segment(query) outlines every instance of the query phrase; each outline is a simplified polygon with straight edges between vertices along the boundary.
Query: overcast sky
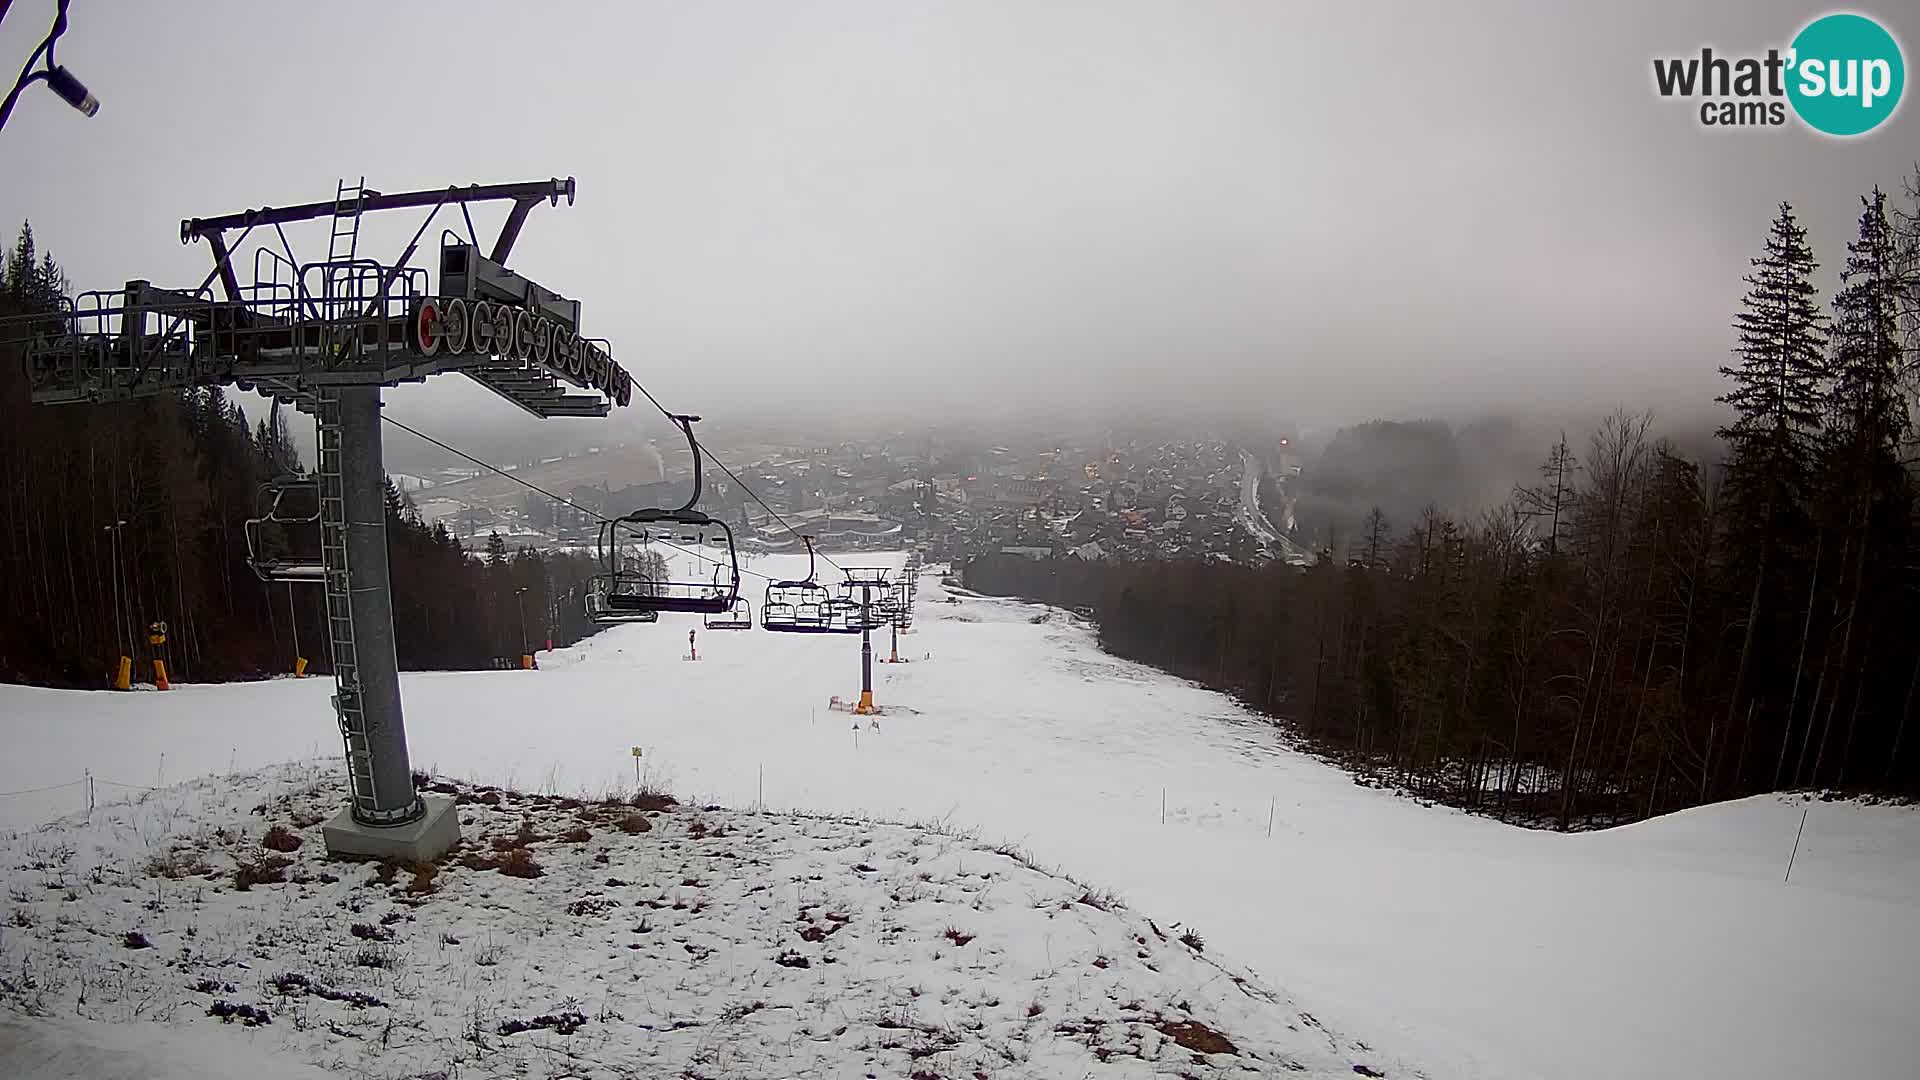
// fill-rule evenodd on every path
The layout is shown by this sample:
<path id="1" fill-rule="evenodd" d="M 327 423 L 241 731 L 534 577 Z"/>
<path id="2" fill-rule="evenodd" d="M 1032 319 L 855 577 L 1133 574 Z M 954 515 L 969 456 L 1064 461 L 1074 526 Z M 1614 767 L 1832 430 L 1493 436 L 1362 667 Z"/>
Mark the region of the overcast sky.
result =
<path id="1" fill-rule="evenodd" d="M 1838 268 L 1863 192 L 1877 182 L 1897 189 L 1920 150 L 1914 103 L 1866 140 L 1828 141 L 1797 127 L 1716 133 L 1651 89 L 1651 57 L 1782 45 L 1820 7 L 1748 0 L 1688 4 L 1155 2 L 404 4 L 77 0 L 57 54 L 103 101 L 90 121 L 35 87 L 0 134 L 0 216 L 28 219 L 80 288 L 110 288 L 133 276 L 189 287 L 211 266 L 206 246 L 178 244 L 180 218 L 327 198 L 342 173 L 385 191 L 575 175 L 578 205 L 535 211 L 511 263 L 583 304 L 585 330 L 612 338 L 618 360 L 677 409 L 752 416 L 786 406 L 805 412 L 1150 402 L 1317 423 L 1375 415 L 1456 415 L 1488 405 L 1705 407 L 1717 391 L 1742 275 L 1780 199 L 1799 206 L 1823 264 Z M 451 386 L 403 392 L 394 405 L 408 417 L 520 415 L 478 391 Z M 17 66 L 46 30 L 51 0 L 16 0 L 0 29 L 0 57 Z M 420 218 L 396 211 L 361 250 L 391 256 Z M 1916 59 L 1920 12 L 1885 4 L 1880 13 Z M 294 237 L 304 259 L 325 257 L 324 222 Z"/>

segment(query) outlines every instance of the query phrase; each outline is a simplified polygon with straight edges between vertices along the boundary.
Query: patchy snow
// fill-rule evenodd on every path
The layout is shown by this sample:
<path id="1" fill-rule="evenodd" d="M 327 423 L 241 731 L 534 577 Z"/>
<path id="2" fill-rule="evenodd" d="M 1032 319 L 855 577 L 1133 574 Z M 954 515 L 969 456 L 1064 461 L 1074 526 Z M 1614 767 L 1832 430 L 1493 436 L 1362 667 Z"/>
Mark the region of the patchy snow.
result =
<path id="1" fill-rule="evenodd" d="M 335 805 L 341 777 L 330 767 L 285 766 L 254 774 L 194 780 L 13 838 L 0 850 L 10 905 L 0 943 L 0 1002 L 29 1015 L 104 1021 L 98 1028 L 0 1027 L 9 1077 L 131 1075 L 149 1057 L 179 1076 L 299 1076 L 257 1066 L 308 1063 L 358 1076 L 478 1075 L 743 1077 L 1234 1076 L 1407 1074 L 1400 1064 L 1334 1031 L 1251 976 L 1206 956 L 1205 940 L 1126 910 L 1106 894 L 1037 868 L 1017 849 L 993 850 L 950 832 L 837 818 L 690 808 L 611 797 L 591 802 L 434 783 L 460 802 L 464 845 L 432 867 L 376 866 L 325 860 L 317 825 Z"/>
<path id="2" fill-rule="evenodd" d="M 334 1074 L 278 1054 L 266 1039 L 248 1036 L 210 1041 L 187 1029 L 170 1029 L 157 1024 L 106 1024 L 69 1016 L 16 1018 L 0 1015 L 0 1059 L 10 1080 L 224 1080 L 229 1077 L 245 1077 L 249 1080 L 334 1080 Z"/>
<path id="3" fill-rule="evenodd" d="M 682 662 L 691 616 L 615 628 L 572 648 L 540 656 L 540 672 L 411 673 L 402 677 L 414 763 L 478 781 L 553 791 L 599 791 L 634 782 L 629 747 L 641 744 L 654 777 L 697 801 L 951 823 L 1120 892 L 1135 912 L 1199 929 L 1212 956 L 1250 965 L 1322 1021 L 1436 1077 L 1710 1077 L 1907 1076 L 1920 1056 L 1920 1028 L 1909 1017 L 1920 988 L 1920 809 L 1812 802 L 1791 883 L 1781 882 L 1805 802 L 1769 797 L 1709 807 L 1617 830 L 1568 836 L 1529 831 L 1377 791 L 1290 747 L 1272 727 L 1222 696 L 1101 653 L 1090 628 L 1030 605 L 947 593 L 928 575 L 900 665 L 875 664 L 876 697 L 898 711 L 871 728 L 826 709 L 827 698 L 858 693 L 857 638 L 699 631 L 699 663 Z M 0 827 L 21 828 L 86 807 L 86 769 L 101 801 L 140 794 L 139 787 L 337 752 L 327 679 L 289 680 L 139 694 L 81 693 L 0 687 L 8 751 L 0 757 L 0 792 L 69 785 L 0 799 Z M 781 578 L 806 574 L 805 555 L 766 554 L 752 568 Z M 881 557 L 834 556 L 852 566 Z"/>

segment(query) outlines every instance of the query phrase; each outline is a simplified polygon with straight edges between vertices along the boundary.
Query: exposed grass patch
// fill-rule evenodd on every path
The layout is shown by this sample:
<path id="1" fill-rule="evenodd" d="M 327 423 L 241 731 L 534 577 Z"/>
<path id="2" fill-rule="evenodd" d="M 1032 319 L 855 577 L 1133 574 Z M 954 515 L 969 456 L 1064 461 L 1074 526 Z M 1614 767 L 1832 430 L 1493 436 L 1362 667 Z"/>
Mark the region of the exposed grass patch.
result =
<path id="1" fill-rule="evenodd" d="M 351 957 L 351 963 L 356 967 L 384 970 L 392 969 L 398 966 L 399 958 L 396 950 L 384 945 L 367 945 L 355 951 Z"/>
<path id="2" fill-rule="evenodd" d="M 618 901 L 597 897 L 587 897 L 569 903 L 564 909 L 566 914 L 577 917 L 603 914 L 612 908 L 618 906 Z"/>
<path id="3" fill-rule="evenodd" d="M 508 1036 L 531 1030 L 549 1030 L 561 1035 L 571 1035 L 588 1023 L 587 1018 L 576 1010 L 561 1013 L 540 1015 L 528 1020 L 513 1019 L 501 1023 L 497 1029 L 500 1035 Z"/>
<path id="4" fill-rule="evenodd" d="M 1120 905 L 1116 897 L 1111 893 L 1089 889 L 1084 891 L 1082 895 L 1074 902 L 1103 911 L 1109 911 Z"/>
<path id="5" fill-rule="evenodd" d="M 284 973 L 274 978 L 269 984 L 282 996 L 293 997 L 311 996 L 348 1005 L 353 1008 L 385 1007 L 385 1002 L 375 996 L 359 991 L 341 991 L 312 980 L 300 973 Z"/>
<path id="6" fill-rule="evenodd" d="M 543 871 L 529 850 L 523 847 L 514 847 L 491 854 L 472 853 L 462 857 L 459 864 L 467 869 L 479 871 L 493 870 L 507 876 L 529 879 L 542 877 Z"/>
<path id="7" fill-rule="evenodd" d="M 505 852 L 515 848 L 523 848 L 546 839 L 534 830 L 531 817 L 523 818 L 517 831 L 511 836 L 494 837 L 491 841 L 491 845 L 496 852 Z"/>
<path id="8" fill-rule="evenodd" d="M 1238 1055 L 1237 1048 L 1226 1036 L 1197 1020 L 1169 1021 L 1163 1019 L 1155 1024 L 1156 1029 L 1183 1048 L 1203 1054 L 1221 1054 Z"/>
<path id="9" fill-rule="evenodd" d="M 436 890 L 435 882 L 439 868 L 431 862 L 421 862 L 410 865 L 411 879 L 406 887 L 406 892 L 413 895 L 428 895 Z"/>
<path id="10" fill-rule="evenodd" d="M 630 806 L 643 811 L 666 811 L 678 805 L 678 800 L 673 796 L 664 792 L 652 790 L 643 790 L 633 795 L 627 802 Z"/>
<path id="11" fill-rule="evenodd" d="M 236 863 L 233 878 L 233 887 L 239 891 L 249 891 L 254 885 L 280 883 L 286 880 L 285 871 L 292 861 L 282 856 L 267 855 L 255 860 Z"/>
<path id="12" fill-rule="evenodd" d="M 303 844 L 302 838 L 282 824 L 276 824 L 267 831 L 262 840 L 262 846 L 271 850 L 288 853 L 298 850 Z"/>
<path id="13" fill-rule="evenodd" d="M 210 867 L 198 852 L 183 848 L 174 848 L 154 855 L 149 861 L 146 868 L 148 875 L 174 880 L 211 873 Z"/>
<path id="14" fill-rule="evenodd" d="M 503 875 L 527 879 L 542 877 L 542 871 L 530 852 L 524 848 L 518 848 L 505 854 L 500 860 L 496 868 Z"/>
<path id="15" fill-rule="evenodd" d="M 208 1015 L 216 1017 L 227 1023 L 239 1020 L 246 1026 L 251 1027 L 269 1024 L 272 1017 L 265 1008 L 250 1005 L 230 1003 L 224 1000 L 217 1000 L 208 1008 Z"/>
<path id="16" fill-rule="evenodd" d="M 720 1018 L 723 1022 L 736 1022 L 755 1012 L 765 1009 L 767 1005 L 766 1001 L 756 999 L 748 1002 L 738 1002 L 728 1005 L 721 1011 Z"/>

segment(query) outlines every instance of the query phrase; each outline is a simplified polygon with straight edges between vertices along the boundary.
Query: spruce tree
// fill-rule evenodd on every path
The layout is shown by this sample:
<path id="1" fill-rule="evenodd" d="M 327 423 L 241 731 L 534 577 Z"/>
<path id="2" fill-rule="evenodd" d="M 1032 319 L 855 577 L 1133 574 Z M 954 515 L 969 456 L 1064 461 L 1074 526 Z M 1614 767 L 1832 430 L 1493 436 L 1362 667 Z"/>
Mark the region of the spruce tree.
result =
<path id="1" fill-rule="evenodd" d="M 1856 455 L 1881 451 L 1894 454 L 1910 423 L 1900 380 L 1904 354 L 1899 325 L 1902 289 L 1884 193 L 1877 188 L 1865 199 L 1857 239 L 1849 244 L 1849 256 L 1841 277 L 1842 287 L 1833 300 L 1832 384 L 1829 448 L 1852 446 Z"/>
<path id="2" fill-rule="evenodd" d="M 25 312 L 57 311 L 68 294 L 69 286 L 64 273 L 50 255 L 37 254 L 34 236 L 30 223 L 23 223 L 14 248 L 6 257 L 4 268 L 0 268 L 0 289 Z"/>
<path id="3" fill-rule="evenodd" d="M 1783 203 L 1766 242 L 1764 255 L 1751 261 L 1755 270 L 1744 278 L 1750 287 L 1733 322 L 1738 335 L 1738 365 L 1719 369 L 1735 386 L 1718 400 L 1734 408 L 1736 419 L 1717 433 L 1729 443 L 1728 494 L 1737 512 L 1758 509 L 1751 517 L 1764 527 L 1767 518 L 1803 505 L 1811 478 L 1821 420 L 1822 383 L 1828 373 L 1825 360 L 1826 321 L 1812 277 L 1819 267 L 1789 204 Z"/>
<path id="4" fill-rule="evenodd" d="M 36 264 L 34 238 L 30 223 L 23 222 L 15 247 L 7 258 L 3 275 L 5 291 L 11 298 L 24 304 L 28 299 L 35 277 Z"/>
<path id="5" fill-rule="evenodd" d="M 1728 709 L 1729 725 L 1747 703 L 1747 684 L 1756 640 L 1775 642 L 1779 634 L 1760 635 L 1761 623 L 1790 606 L 1772 582 L 1787 570 L 1789 558 L 1808 546 L 1807 498 L 1811 486 L 1821 422 L 1821 394 L 1827 371 L 1824 354 L 1826 320 L 1812 279 L 1818 265 L 1789 204 L 1783 202 L 1760 255 L 1745 279 L 1750 287 L 1733 322 L 1738 335 L 1737 365 L 1720 369 L 1735 385 L 1719 399 L 1735 411 L 1734 421 L 1717 432 L 1729 445 L 1724 490 L 1730 530 L 1726 549 L 1729 587 L 1748 595 L 1741 643 Z"/>
<path id="6" fill-rule="evenodd" d="M 1843 701 L 1859 701 L 1875 672 L 1870 647 L 1883 620 L 1899 615 L 1886 604 L 1887 589 L 1900 579 L 1906 554 L 1911 508 L 1909 479 L 1900 461 L 1900 447 L 1911 426 L 1901 379 L 1904 353 L 1899 322 L 1901 282 L 1884 194 L 1877 188 L 1868 196 L 1834 302 L 1831 360 L 1833 379 L 1820 471 L 1818 514 L 1828 548 L 1840 552 L 1822 673 L 1833 677 L 1818 679 L 1794 774 L 1795 782 L 1820 783 L 1830 758 L 1839 758 L 1835 779 L 1845 779 L 1846 751 L 1833 743 Z"/>
<path id="7" fill-rule="evenodd" d="M 1920 374 L 1915 368 L 1920 365 L 1920 164 L 1916 164 L 1905 182 L 1905 203 L 1896 205 L 1890 213 L 1896 274 L 1899 284 L 1899 320 L 1906 350 L 1907 376 L 1911 379 Z"/>
<path id="8" fill-rule="evenodd" d="M 1552 555 L 1559 553 L 1561 542 L 1572 522 L 1571 503 L 1573 498 L 1575 477 L 1579 470 L 1578 460 L 1571 451 L 1564 430 L 1538 470 L 1543 482 L 1533 487 L 1515 485 L 1514 499 L 1524 515 L 1532 521 L 1545 523 L 1547 554 Z"/>

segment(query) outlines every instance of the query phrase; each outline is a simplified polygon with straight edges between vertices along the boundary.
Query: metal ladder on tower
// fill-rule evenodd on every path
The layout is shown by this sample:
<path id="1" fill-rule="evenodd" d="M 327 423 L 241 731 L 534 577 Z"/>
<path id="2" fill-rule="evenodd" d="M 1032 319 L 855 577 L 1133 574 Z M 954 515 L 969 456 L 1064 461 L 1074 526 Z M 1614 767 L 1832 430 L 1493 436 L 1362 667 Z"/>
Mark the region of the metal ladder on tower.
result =
<path id="1" fill-rule="evenodd" d="M 363 176 L 350 186 L 343 178 L 338 181 L 330 228 L 328 260 L 323 287 L 327 319 L 334 320 L 350 314 L 358 298 L 354 287 L 356 270 L 350 265 L 357 257 L 357 239 L 366 190 Z"/>
<path id="2" fill-rule="evenodd" d="M 376 805 L 356 642 L 352 616 L 352 578 L 348 555 L 341 452 L 342 439 L 337 398 L 327 391 L 316 394 L 317 472 L 327 625 L 336 685 L 334 702 L 345 748 L 350 793 L 356 810 L 371 811 Z"/>
<path id="3" fill-rule="evenodd" d="M 349 261 L 357 256 L 357 237 L 365 191 L 363 176 L 350 186 L 343 178 L 338 182 L 331 227 L 329 262 Z"/>

